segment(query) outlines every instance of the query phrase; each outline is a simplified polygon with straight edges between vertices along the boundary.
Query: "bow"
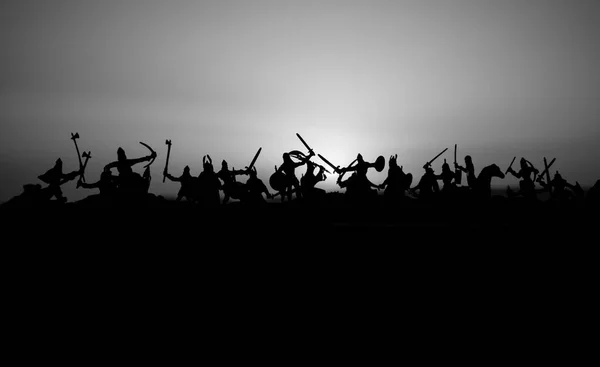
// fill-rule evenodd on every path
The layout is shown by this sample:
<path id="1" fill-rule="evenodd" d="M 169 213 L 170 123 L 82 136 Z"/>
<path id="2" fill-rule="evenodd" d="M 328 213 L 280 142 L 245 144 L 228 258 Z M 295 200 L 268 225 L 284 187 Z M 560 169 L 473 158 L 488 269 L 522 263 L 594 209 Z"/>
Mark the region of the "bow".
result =
<path id="1" fill-rule="evenodd" d="M 148 167 L 153 163 L 156 158 L 157 154 L 156 153 L 150 146 L 143 142 L 140 142 L 140 144 L 141 144 L 151 151 L 151 154 L 152 158 L 150 162 L 144 166 L 144 168 Z"/>

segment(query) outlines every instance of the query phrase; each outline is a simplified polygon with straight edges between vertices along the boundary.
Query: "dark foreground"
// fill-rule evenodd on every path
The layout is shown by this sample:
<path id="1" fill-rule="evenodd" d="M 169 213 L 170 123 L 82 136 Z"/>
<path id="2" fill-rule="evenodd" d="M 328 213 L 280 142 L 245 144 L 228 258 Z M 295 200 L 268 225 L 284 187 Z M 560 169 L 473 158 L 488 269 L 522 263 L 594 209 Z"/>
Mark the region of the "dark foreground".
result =
<path id="1" fill-rule="evenodd" d="M 278 315 L 277 321 L 297 319 L 302 323 L 315 316 L 338 320 L 347 327 L 360 315 L 385 326 L 396 315 L 417 320 L 422 333 L 424 319 L 438 327 L 453 323 L 447 330 L 464 330 L 466 319 L 488 331 L 508 329 L 512 341 L 526 324 L 543 333 L 555 332 L 565 324 L 587 324 L 598 277 L 598 209 L 579 205 L 559 206 L 543 203 L 533 205 L 499 200 L 482 205 L 430 204 L 410 200 L 397 205 L 306 205 L 298 202 L 270 204 L 256 208 L 233 203 L 208 210 L 170 201 L 155 202 L 149 206 L 99 207 L 69 205 L 59 208 L 2 210 L 4 296 L 12 308 L 10 315 L 23 315 L 20 319 L 55 330 L 64 328 L 65 320 L 96 330 L 109 329 L 111 337 L 124 325 L 133 325 L 141 331 L 156 330 L 158 317 L 183 326 L 196 319 L 230 320 L 238 326 L 257 320 L 250 330 L 263 326 L 264 315 Z M 567 331 L 559 336 L 578 334 Z M 476 328 L 472 335 L 483 335 Z"/>
<path id="2" fill-rule="evenodd" d="M 10 266 L 27 269 L 29 274 L 52 274 L 63 271 L 71 275 L 85 273 L 110 277 L 116 274 L 153 274 L 158 271 L 165 276 L 184 273 L 183 277 L 214 274 L 226 278 L 261 273 L 273 277 L 294 272 L 296 276 L 311 276 L 312 272 L 376 274 L 382 272 L 395 277 L 400 272 L 416 272 L 420 277 L 462 273 L 470 278 L 485 274 L 502 277 L 512 277 L 524 272 L 546 276 L 558 272 L 564 276 L 579 274 L 587 279 L 597 272 L 599 233 L 598 208 L 577 204 L 561 205 L 545 202 L 532 204 L 498 199 L 482 204 L 428 203 L 412 200 L 394 204 L 379 202 L 360 206 L 337 202 L 310 204 L 300 202 L 272 203 L 258 207 L 248 207 L 236 202 L 208 209 L 166 200 L 154 201 L 152 205 L 103 207 L 65 205 L 59 208 L 1 210 L 4 239 L 2 248 Z"/>
<path id="3" fill-rule="evenodd" d="M 564 245 L 593 244 L 598 237 L 598 208 L 583 202 L 560 203 L 545 201 L 529 203 L 522 200 L 497 197 L 484 202 L 435 201 L 429 202 L 408 198 L 398 202 L 390 203 L 380 199 L 362 204 L 343 201 L 340 197 L 316 203 L 296 200 L 291 202 L 274 202 L 251 206 L 236 202 L 210 207 L 203 207 L 151 195 L 143 201 L 124 204 L 100 201 L 86 201 L 41 207 L 0 207 L 0 212 L 5 233 L 11 232 L 16 236 L 14 241 L 36 244 L 56 245 L 99 243 L 105 246 L 183 246 L 205 246 L 245 244 L 255 246 L 274 244 L 280 246 L 300 244 L 304 246 L 321 245 L 335 246 L 344 245 L 406 246 L 428 245 L 433 246 L 460 246 L 464 244 L 515 246 L 547 246 L 557 242 Z"/>

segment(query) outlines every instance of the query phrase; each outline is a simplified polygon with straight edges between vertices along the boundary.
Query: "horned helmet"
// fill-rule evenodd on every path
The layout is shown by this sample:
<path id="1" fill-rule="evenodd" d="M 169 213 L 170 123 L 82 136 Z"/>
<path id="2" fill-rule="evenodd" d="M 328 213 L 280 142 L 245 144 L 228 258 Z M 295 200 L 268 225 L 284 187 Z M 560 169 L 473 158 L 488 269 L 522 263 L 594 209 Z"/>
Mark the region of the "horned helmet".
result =
<path id="1" fill-rule="evenodd" d="M 204 171 L 211 173 L 214 172 L 213 163 L 212 165 L 212 160 L 209 155 L 207 155 L 203 157 L 203 167 Z"/>
<path id="2" fill-rule="evenodd" d="M 395 155 L 391 155 L 389 159 L 389 168 L 391 168 L 398 167 L 397 162 L 397 154 Z"/>

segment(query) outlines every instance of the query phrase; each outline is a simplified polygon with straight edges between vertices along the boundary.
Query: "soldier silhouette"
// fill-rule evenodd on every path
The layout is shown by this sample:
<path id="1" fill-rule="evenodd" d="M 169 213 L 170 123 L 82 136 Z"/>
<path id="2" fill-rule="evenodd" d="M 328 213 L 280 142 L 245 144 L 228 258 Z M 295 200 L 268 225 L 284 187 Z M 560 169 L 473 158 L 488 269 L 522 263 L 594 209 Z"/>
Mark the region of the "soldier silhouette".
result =
<path id="1" fill-rule="evenodd" d="M 430 200 L 440 191 L 438 181 L 437 183 L 438 178 L 433 169 L 430 165 L 426 165 L 423 167 L 425 170 L 425 172 L 415 187 L 411 188 L 411 192 L 419 191 L 419 199 Z"/>
<path id="2" fill-rule="evenodd" d="M 49 185 L 43 190 L 45 199 L 50 200 L 54 197 L 56 198 L 58 202 L 64 203 L 68 200 L 64 197 L 60 186 L 76 178 L 81 174 L 81 169 L 73 171 L 67 174 L 63 173 L 63 165 L 62 161 L 59 157 L 55 163 L 54 167 L 50 169 L 43 174 L 38 176 L 39 179 Z"/>
<path id="3" fill-rule="evenodd" d="M 257 175 L 257 171 L 255 167 L 253 167 L 248 170 L 249 177 L 245 185 L 246 190 L 242 201 L 243 203 L 253 205 L 262 205 L 267 203 L 263 195 L 264 194 L 267 198 L 271 199 L 273 196 L 268 189 L 261 179 Z"/>
<path id="4" fill-rule="evenodd" d="M 545 189 L 550 191 L 550 200 L 561 202 L 565 202 L 571 199 L 575 196 L 574 190 L 576 189 L 576 186 L 569 183 L 563 178 L 557 170 L 553 178 L 549 183 L 539 180 L 538 183 Z"/>
<path id="5" fill-rule="evenodd" d="M 116 180 L 119 194 L 122 195 L 135 195 L 146 194 L 148 190 L 150 177 L 149 170 L 149 166 L 147 166 L 143 176 L 133 171 L 132 166 L 140 163 L 153 161 L 156 157 L 156 154 L 153 150 L 150 155 L 135 159 L 128 159 L 123 149 L 120 146 L 117 151 L 117 160 L 106 165 L 104 169 L 109 169 L 116 168 L 119 174 Z"/>
<path id="6" fill-rule="evenodd" d="M 470 155 L 466 155 L 464 159 L 465 163 L 465 167 L 463 167 L 457 164 L 455 164 L 455 170 L 459 170 L 465 173 L 466 173 L 467 183 L 469 188 L 473 189 L 475 187 L 476 181 L 475 170 L 474 165 L 472 161 L 472 157 Z"/>
<path id="7" fill-rule="evenodd" d="M 220 205 L 220 195 L 221 183 L 217 175 L 214 171 L 212 160 L 208 154 L 203 159 L 203 171 L 199 174 L 198 179 L 199 201 L 203 206 L 214 207 Z"/>
<path id="8" fill-rule="evenodd" d="M 338 178 L 338 186 L 346 188 L 346 192 L 349 198 L 363 202 L 376 197 L 379 186 L 374 184 L 368 179 L 367 174 L 369 168 L 376 168 L 377 171 L 381 171 L 385 162 L 383 156 L 378 157 L 377 161 L 373 164 L 366 162 L 363 158 L 362 154 L 359 153 L 355 161 L 356 164 L 340 169 L 341 174 Z M 342 176 L 347 172 L 354 172 L 346 181 L 342 180 Z"/>
<path id="9" fill-rule="evenodd" d="M 325 171 L 325 167 L 320 166 L 316 176 L 314 172 L 318 165 L 308 159 L 306 162 L 307 168 L 306 172 L 301 178 L 300 182 L 302 191 L 302 195 L 309 200 L 315 200 L 317 201 L 323 199 L 326 193 L 323 189 L 315 187 L 316 184 L 326 179 Z"/>
<path id="10" fill-rule="evenodd" d="M 220 170 L 217 174 L 218 178 L 222 180 L 222 184 L 221 189 L 223 192 L 224 196 L 222 204 L 227 204 L 231 198 L 238 200 L 241 200 L 245 193 L 246 189 L 244 184 L 236 181 L 236 176 L 245 174 L 249 173 L 245 170 L 229 170 L 227 161 L 223 160 L 222 165 Z"/>
<path id="11" fill-rule="evenodd" d="M 283 164 L 277 169 L 275 174 L 279 174 L 283 173 L 282 178 L 282 184 L 283 188 L 281 196 L 281 200 L 283 201 L 286 196 L 290 202 L 294 191 L 296 194 L 296 198 L 302 198 L 302 194 L 299 180 L 298 179 L 295 174 L 295 169 L 307 163 L 315 153 L 311 150 L 308 156 L 306 156 L 297 151 L 291 151 L 282 154 Z M 292 153 L 299 161 L 295 163 L 292 159 Z"/>
<path id="12" fill-rule="evenodd" d="M 515 193 L 509 188 L 507 191 L 508 197 L 520 196 L 532 200 L 536 200 L 537 196 L 534 183 L 535 177 L 539 172 L 533 165 L 524 158 L 520 158 L 520 169 L 517 173 L 510 166 L 507 172 L 512 174 L 515 177 L 520 179 L 519 185 L 520 189 L 519 191 Z M 534 177 L 530 177 L 533 173 Z"/>
<path id="13" fill-rule="evenodd" d="M 394 156 L 390 156 L 388 167 L 388 174 L 385 180 L 379 186 L 380 189 L 384 189 L 384 196 L 388 202 L 391 201 L 395 201 L 404 197 L 406 190 L 410 189 L 412 183 L 413 177 L 411 173 L 405 174 L 402 166 L 398 166 L 397 161 L 397 154 Z"/>
<path id="14" fill-rule="evenodd" d="M 87 189 L 92 189 L 99 188 L 99 195 L 104 198 L 110 198 L 115 196 L 117 189 L 116 176 L 112 175 L 111 169 L 105 166 L 99 180 L 94 183 L 87 183 L 82 181 L 81 176 L 77 183 L 77 188 L 81 187 Z"/>
<path id="15" fill-rule="evenodd" d="M 163 175 L 171 181 L 174 182 L 179 182 L 181 186 L 178 192 L 176 199 L 177 202 L 181 201 L 184 197 L 188 202 L 195 203 L 197 200 L 196 196 L 197 182 L 198 178 L 194 177 L 190 174 L 190 168 L 186 165 L 181 176 L 175 177 L 168 173 L 167 168 L 164 169 Z"/>
<path id="16" fill-rule="evenodd" d="M 456 176 L 454 172 L 450 168 L 448 164 L 444 158 L 444 162 L 442 165 L 442 171 L 440 175 L 436 175 L 436 179 L 442 179 L 443 185 L 441 192 L 444 194 L 448 194 L 452 192 L 456 186 L 453 182 Z"/>

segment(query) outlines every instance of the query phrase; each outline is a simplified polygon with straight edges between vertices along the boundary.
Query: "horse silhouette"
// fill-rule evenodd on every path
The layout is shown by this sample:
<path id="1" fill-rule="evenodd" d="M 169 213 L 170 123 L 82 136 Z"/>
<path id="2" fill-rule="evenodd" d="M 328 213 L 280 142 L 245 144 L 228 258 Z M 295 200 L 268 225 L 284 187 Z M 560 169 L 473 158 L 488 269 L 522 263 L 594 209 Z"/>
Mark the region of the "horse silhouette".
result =
<path id="1" fill-rule="evenodd" d="M 494 177 L 504 179 L 505 175 L 499 167 L 495 164 L 491 164 L 483 168 L 477 177 L 476 177 L 472 191 L 475 197 L 481 199 L 487 199 L 491 198 L 491 182 Z"/>

